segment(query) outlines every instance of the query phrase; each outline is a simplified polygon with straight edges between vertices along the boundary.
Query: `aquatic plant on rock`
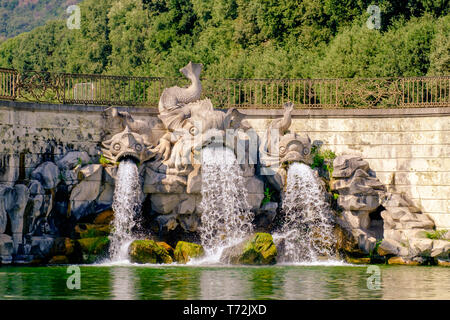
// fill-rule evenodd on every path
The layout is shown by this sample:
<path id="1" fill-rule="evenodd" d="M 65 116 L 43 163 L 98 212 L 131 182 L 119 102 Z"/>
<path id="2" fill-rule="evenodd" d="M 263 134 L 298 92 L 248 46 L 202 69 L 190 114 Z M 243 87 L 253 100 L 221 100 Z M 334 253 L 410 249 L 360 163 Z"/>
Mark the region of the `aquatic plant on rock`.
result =
<path id="1" fill-rule="evenodd" d="M 191 259 L 196 258 L 202 257 L 205 253 L 204 249 L 201 245 L 193 243 L 183 241 L 179 241 L 174 251 L 174 255 L 175 259 L 178 263 L 186 263 L 190 261 Z"/>
<path id="2" fill-rule="evenodd" d="M 225 249 L 223 252 L 220 260 L 225 263 L 235 264 L 256 265 L 268 265 L 276 263 L 277 249 L 270 234 L 266 233 L 257 233 L 236 245 Z"/>
<path id="3" fill-rule="evenodd" d="M 169 264 L 173 262 L 173 260 L 169 253 L 167 249 L 154 241 L 146 239 L 147 240 L 136 240 L 131 243 L 128 250 L 129 257 L 131 262 L 136 263 L 144 264 L 145 263 L 150 263 L 154 264 L 159 263 L 164 263 Z"/>

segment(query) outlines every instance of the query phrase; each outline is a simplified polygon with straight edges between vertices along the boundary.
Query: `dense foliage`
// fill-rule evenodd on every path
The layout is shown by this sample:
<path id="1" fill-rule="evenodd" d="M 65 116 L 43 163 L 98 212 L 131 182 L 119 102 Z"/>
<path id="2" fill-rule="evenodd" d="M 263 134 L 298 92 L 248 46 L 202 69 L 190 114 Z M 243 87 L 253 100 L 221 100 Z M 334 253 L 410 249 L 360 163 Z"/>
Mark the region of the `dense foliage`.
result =
<path id="1" fill-rule="evenodd" d="M 21 33 L 29 31 L 38 26 L 44 25 L 49 20 L 60 18 L 64 16 L 64 10 L 70 5 L 78 3 L 82 0 L 0 0 L 0 41 L 17 35 Z"/>
<path id="2" fill-rule="evenodd" d="M 80 3 L 82 17 L 80 30 L 68 30 L 64 21 L 52 21 L 43 26 L 3 42 L 0 46 L 0 66 L 27 69 L 71 72 L 163 76 L 179 76 L 178 69 L 191 60 L 201 62 L 205 65 L 204 75 L 209 77 L 264 78 L 370 77 L 387 76 L 412 76 L 450 74 L 450 20 L 448 0 L 224 0 L 85 0 Z M 370 14 L 366 12 L 370 4 L 377 4 L 381 9 L 381 30 L 368 29 L 366 22 Z"/>

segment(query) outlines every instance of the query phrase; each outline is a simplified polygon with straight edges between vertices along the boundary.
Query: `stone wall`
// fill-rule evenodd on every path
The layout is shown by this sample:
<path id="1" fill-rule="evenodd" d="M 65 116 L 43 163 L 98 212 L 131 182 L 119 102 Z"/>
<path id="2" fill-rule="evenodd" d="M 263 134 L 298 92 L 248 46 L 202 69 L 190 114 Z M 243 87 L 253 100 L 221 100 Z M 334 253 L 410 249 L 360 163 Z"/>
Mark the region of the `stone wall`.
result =
<path id="1" fill-rule="evenodd" d="M 358 109 L 336 110 L 297 110 L 293 112 L 291 129 L 299 133 L 304 132 L 308 133 L 312 141 L 319 141 L 323 143 L 323 148 L 333 150 L 337 155 L 348 154 L 360 155 L 364 159 L 368 161 L 371 169 L 375 171 L 377 176 L 387 187 L 389 192 L 405 192 L 424 212 L 430 214 L 435 221 L 437 228 L 450 228 L 450 107 L 444 108 L 425 108 L 365 110 Z M 281 110 L 243 110 L 250 118 L 249 122 L 256 129 L 262 129 L 266 127 L 271 117 L 283 115 Z"/>
<path id="2" fill-rule="evenodd" d="M 331 149 L 338 154 L 351 154 L 360 155 L 367 160 L 379 179 L 388 186 L 388 191 L 399 192 L 403 191 L 419 206 L 435 220 L 437 228 L 450 228 L 450 107 L 436 108 L 361 110 L 350 109 L 344 110 L 294 110 L 291 129 L 299 133 L 308 133 L 312 141 L 323 142 L 323 148 Z M 84 150 L 94 159 L 99 156 L 99 144 L 109 135 L 107 128 L 111 126 L 103 112 L 104 107 L 95 106 L 54 105 L 0 101 L 0 182 L 5 183 L 27 178 L 36 165 L 46 160 L 56 161 L 69 150 Z M 247 115 L 251 125 L 260 132 L 264 131 L 271 119 L 282 116 L 282 110 L 254 110 L 240 110 Z M 158 122 L 156 109 L 126 108 L 135 118 L 145 120 L 154 127 Z"/>

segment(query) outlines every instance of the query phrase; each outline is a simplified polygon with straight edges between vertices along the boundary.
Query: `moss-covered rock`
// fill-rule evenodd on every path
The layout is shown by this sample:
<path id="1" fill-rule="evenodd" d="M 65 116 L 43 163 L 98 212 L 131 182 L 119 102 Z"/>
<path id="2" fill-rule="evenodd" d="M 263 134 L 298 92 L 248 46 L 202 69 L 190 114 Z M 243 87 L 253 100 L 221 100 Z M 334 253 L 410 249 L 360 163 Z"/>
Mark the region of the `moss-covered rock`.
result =
<path id="1" fill-rule="evenodd" d="M 421 263 L 417 261 L 398 256 L 396 256 L 388 259 L 388 264 L 391 265 L 407 265 L 416 266 L 421 265 Z"/>
<path id="2" fill-rule="evenodd" d="M 68 259 L 70 263 L 76 263 L 81 262 L 82 253 L 80 244 L 75 240 L 68 238 L 64 238 L 56 238 L 50 251 L 50 256 L 59 257 L 58 260 L 63 258 L 59 258 L 63 256 Z"/>
<path id="3" fill-rule="evenodd" d="M 81 248 L 82 256 L 82 263 L 93 263 L 103 258 L 107 257 L 109 248 L 110 240 L 106 235 L 102 237 L 85 238 L 76 240 L 79 244 Z"/>
<path id="4" fill-rule="evenodd" d="M 167 249 L 162 246 L 157 244 L 154 240 L 135 240 L 130 244 L 128 252 L 129 253 L 130 261 L 136 263 L 172 263 L 173 260 L 169 253 Z"/>
<path id="5" fill-rule="evenodd" d="M 371 258 L 367 257 L 357 257 L 345 256 L 345 261 L 351 264 L 370 264 L 371 262 Z"/>
<path id="6" fill-rule="evenodd" d="M 75 237 L 80 239 L 87 238 L 91 238 L 107 236 L 110 234 L 111 229 L 110 225 L 104 224 L 91 224 L 83 223 L 81 224 L 77 224 L 75 227 Z"/>
<path id="7" fill-rule="evenodd" d="M 191 259 L 200 257 L 204 255 L 204 248 L 199 244 L 191 243 L 183 241 L 179 241 L 174 251 L 174 255 L 175 259 L 178 263 L 187 263 Z"/>
<path id="8" fill-rule="evenodd" d="M 54 256 L 49 260 L 48 264 L 69 264 L 70 262 L 68 257 L 63 255 L 56 255 L 58 256 Z"/>
<path id="9" fill-rule="evenodd" d="M 113 210 L 109 209 L 102 212 L 95 218 L 94 223 L 95 224 L 110 224 L 114 218 L 114 214 Z"/>
<path id="10" fill-rule="evenodd" d="M 81 247 L 83 254 L 87 254 L 100 255 L 104 254 L 108 251 L 110 242 L 108 237 L 106 236 L 102 236 L 104 237 L 99 237 L 85 238 L 77 240 Z"/>
<path id="11" fill-rule="evenodd" d="M 258 265 L 267 265 L 276 263 L 277 249 L 270 234 L 266 233 L 257 233 L 240 243 L 229 248 L 225 249 L 221 257 L 221 261 L 227 263 L 235 264 Z"/>

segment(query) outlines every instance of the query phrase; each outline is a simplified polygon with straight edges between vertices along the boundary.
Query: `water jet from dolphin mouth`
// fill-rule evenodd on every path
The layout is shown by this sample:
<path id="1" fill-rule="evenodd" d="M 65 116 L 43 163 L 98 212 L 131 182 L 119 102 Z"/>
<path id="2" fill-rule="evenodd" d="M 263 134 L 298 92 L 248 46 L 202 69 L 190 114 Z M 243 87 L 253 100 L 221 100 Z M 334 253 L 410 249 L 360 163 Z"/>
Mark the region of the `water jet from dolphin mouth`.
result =
<path id="1" fill-rule="evenodd" d="M 202 149 L 202 190 L 201 188 L 202 200 L 200 206 L 202 210 L 200 233 L 201 242 L 205 249 L 208 255 L 216 255 L 220 250 L 241 240 L 252 232 L 252 226 L 253 214 L 250 209 L 247 199 L 247 192 L 241 170 L 234 153 L 231 149 L 220 146 L 209 146 Z"/>
<path id="2" fill-rule="evenodd" d="M 139 212 L 141 207 L 141 190 L 138 169 L 134 159 L 126 158 L 120 162 L 117 172 L 113 202 L 112 208 L 114 212 L 114 219 L 112 223 L 113 229 L 110 238 L 110 257 L 111 261 L 119 261 L 128 259 L 128 247 L 134 239 L 132 228 L 136 225 L 136 216 Z"/>
<path id="3" fill-rule="evenodd" d="M 276 243 L 280 244 L 284 247 L 278 260 L 281 262 L 314 262 L 319 260 L 323 257 L 330 259 L 334 259 L 334 245 L 333 224 L 331 210 L 325 199 L 325 195 L 318 178 L 310 167 L 302 163 L 294 162 L 289 166 L 288 171 L 286 189 L 282 201 L 282 209 L 285 215 L 283 224 L 280 231 L 273 236 Z"/>

